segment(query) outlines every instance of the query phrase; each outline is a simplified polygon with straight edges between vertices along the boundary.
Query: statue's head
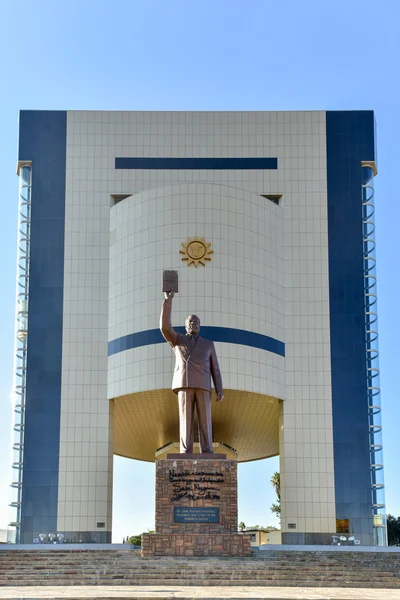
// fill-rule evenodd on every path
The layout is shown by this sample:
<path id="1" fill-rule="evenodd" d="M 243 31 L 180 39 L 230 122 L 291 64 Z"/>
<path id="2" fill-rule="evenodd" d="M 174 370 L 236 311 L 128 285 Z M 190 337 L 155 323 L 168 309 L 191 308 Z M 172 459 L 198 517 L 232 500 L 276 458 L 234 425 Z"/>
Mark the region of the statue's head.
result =
<path id="1" fill-rule="evenodd" d="M 200 329 L 200 319 L 195 315 L 190 315 L 186 318 L 185 325 L 186 330 L 189 335 L 196 335 L 199 333 Z"/>

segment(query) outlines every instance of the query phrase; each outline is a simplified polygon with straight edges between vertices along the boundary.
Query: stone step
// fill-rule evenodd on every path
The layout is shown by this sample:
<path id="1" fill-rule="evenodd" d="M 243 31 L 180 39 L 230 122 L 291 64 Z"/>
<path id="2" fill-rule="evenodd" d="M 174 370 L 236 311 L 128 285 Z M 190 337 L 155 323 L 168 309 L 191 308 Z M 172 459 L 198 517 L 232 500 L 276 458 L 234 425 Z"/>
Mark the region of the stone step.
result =
<path id="1" fill-rule="evenodd" d="M 142 574 L 145 573 L 161 573 L 182 572 L 182 568 L 169 568 L 165 567 L 159 570 L 155 567 L 147 568 L 139 566 L 131 567 L 96 565 L 90 565 L 86 566 L 78 565 L 60 565 L 59 563 L 52 565 L 43 565 L 39 567 L 30 565 L 6 568 L 0 567 L 0 577 L 9 574 L 21 576 L 30 573 L 37 573 L 48 572 L 57 573 L 61 571 L 76 571 L 88 573 L 92 572 L 94 573 L 110 571 L 122 573 Z M 218 569 L 214 568 L 204 569 L 189 567 L 184 568 L 187 576 L 201 572 L 209 576 L 217 575 L 220 573 L 224 573 L 256 575 L 260 573 L 272 572 L 291 573 L 299 573 L 299 568 L 292 566 L 287 565 L 283 566 L 275 566 L 254 568 L 232 569 L 224 568 Z M 329 565 L 331 566 L 318 567 L 303 566 L 300 572 L 306 573 L 331 572 L 329 573 L 353 574 L 354 570 L 347 566 L 339 565 Z M 373 570 L 375 574 L 390 572 L 397 573 L 399 568 L 395 565 L 385 565 L 384 568 Z M 367 575 L 372 572 L 367 566 L 358 566 L 357 572 Z"/>
<path id="2" fill-rule="evenodd" d="M 115 572 L 109 573 L 101 573 L 98 571 L 86 572 L 58 570 L 38 573 L 28 573 L 24 574 L 23 581 L 40 580 L 44 578 L 49 579 L 56 580 L 60 578 L 72 579 L 76 578 L 87 579 L 129 579 L 133 580 L 158 579 L 182 579 L 182 572 L 160 573 L 146 573 L 148 574 Z M 290 575 L 293 579 L 300 580 L 313 578 L 314 579 L 326 579 L 328 576 L 331 580 L 338 579 L 351 579 L 355 575 L 351 573 L 338 572 L 334 573 L 317 572 L 311 573 L 307 572 L 301 573 L 276 571 L 272 572 L 268 571 L 255 574 L 248 573 L 234 574 L 229 578 L 226 573 L 211 574 L 207 573 L 185 573 L 184 575 L 186 580 L 199 579 L 215 580 L 226 579 L 234 580 L 251 579 L 272 579 L 277 578 L 281 579 L 286 578 Z M 357 577 L 365 582 L 385 579 L 389 580 L 399 579 L 398 573 L 383 572 L 381 573 L 365 574 L 357 573 Z M 22 574 L 10 574 L 0 578 L 1 582 L 12 581 L 21 581 Z"/>
<path id="3" fill-rule="evenodd" d="M 20 557 L 5 557 L 0 552 L 0 564 L 24 564 L 28 561 L 35 564 L 58 563 L 62 562 L 67 563 L 73 563 L 78 562 L 81 564 L 85 563 L 102 562 L 106 564 L 128 564 L 137 563 L 150 564 L 154 563 L 161 564 L 168 564 L 172 562 L 176 565 L 186 566 L 188 562 L 197 563 L 203 567 L 210 566 L 217 564 L 224 564 L 233 568 L 237 566 L 256 564 L 315 564 L 350 564 L 354 565 L 367 564 L 377 565 L 390 563 L 399 564 L 399 557 L 393 558 L 387 557 L 381 560 L 377 558 L 371 558 L 370 554 L 368 558 L 360 557 L 360 560 L 355 560 L 348 557 L 336 558 L 319 557 L 315 559 L 303 560 L 276 558 L 259 558 L 255 559 L 245 557 L 239 560 L 233 561 L 228 559 L 216 558 L 212 560 L 200 557 L 170 559 L 163 557 L 154 557 L 150 559 L 135 557 L 121 559 L 101 556 L 83 557 L 79 556 L 71 558 L 71 556 L 65 557 L 55 553 L 51 556 L 35 557 L 28 556 Z"/>
<path id="4" fill-rule="evenodd" d="M 154 566 L 145 567 L 136 565 L 127 566 L 94 564 L 84 566 L 80 564 L 70 565 L 57 564 L 38 565 L 27 565 L 1 569 L 0 574 L 13 573 L 12 574 L 34 572 L 39 573 L 44 571 L 55 572 L 62 570 L 94 571 L 96 572 L 105 571 L 141 573 L 154 572 L 163 573 L 178 572 L 182 572 L 183 568 L 174 566 L 158 568 Z M 210 575 L 221 573 L 249 573 L 253 574 L 276 571 L 285 572 L 309 572 L 328 571 L 346 573 L 352 573 L 355 571 L 347 565 L 331 565 L 323 567 L 313 566 L 304 566 L 300 569 L 292 565 L 282 565 L 264 566 L 238 569 L 218 568 L 202 568 L 187 565 L 184 570 L 186 574 L 192 574 L 201 572 Z M 381 569 L 375 569 L 375 573 L 390 571 L 397 572 L 396 565 L 382 565 Z M 357 572 L 363 572 L 368 573 L 373 571 L 367 566 L 358 566 Z"/>
<path id="5" fill-rule="evenodd" d="M 82 576 L 95 576 L 100 577 L 112 574 L 116 576 L 126 576 L 142 578 L 151 577 L 160 577 L 162 578 L 182 575 L 183 570 L 167 570 L 163 571 L 151 570 L 147 571 L 137 570 L 104 569 L 95 567 L 90 569 L 69 568 L 58 567 L 33 570 L 28 569 L 20 570 L 4 571 L 0 572 L 0 580 L 4 580 L 8 578 L 12 578 L 16 579 L 21 578 L 51 576 L 55 578 L 63 574 L 72 574 Z M 255 571 L 250 570 L 236 571 L 232 571 L 222 570 L 218 572 L 212 571 L 185 571 L 184 573 L 186 578 L 198 577 L 214 579 L 221 577 L 237 579 L 242 578 L 260 577 L 278 575 L 282 577 L 317 577 L 321 574 L 325 577 L 354 577 L 354 572 L 350 570 L 340 569 L 341 568 L 326 570 L 304 568 L 300 574 L 296 569 L 262 569 Z M 359 569 L 357 575 L 367 580 L 384 576 L 400 578 L 399 574 L 397 569 L 387 569 L 380 571 L 363 570 Z"/>
<path id="6" fill-rule="evenodd" d="M 269 563 L 247 563 L 232 565 L 222 563 L 212 564 L 190 563 L 176 564 L 144 564 L 129 562 L 124 563 L 119 561 L 79 561 L 75 562 L 71 561 L 30 561 L 6 563 L 2 561 L 0 556 L 0 570 L 24 568 L 50 568 L 59 566 L 72 567 L 77 565 L 80 567 L 127 568 L 144 569 L 148 570 L 155 569 L 159 570 L 173 568 L 183 569 L 196 568 L 204 570 L 212 569 L 226 569 L 234 571 L 243 569 L 252 570 L 274 568 L 315 568 L 319 569 L 340 568 L 351 570 L 361 568 L 367 569 L 373 568 L 378 570 L 382 568 L 400 568 L 400 563 L 386 561 L 381 563 L 369 562 L 357 563 L 349 562 L 345 563 L 337 562 L 299 563 L 278 561 Z"/>
<path id="7" fill-rule="evenodd" d="M 383 565 L 379 568 L 366 566 L 356 566 L 354 569 L 347 565 L 328 565 L 321 567 L 302 566 L 301 568 L 291 565 L 277 565 L 255 568 L 253 567 L 249 568 L 231 569 L 225 568 L 217 569 L 213 568 L 205 569 L 188 567 L 176 568 L 162 568 L 158 569 L 153 567 L 147 569 L 142 567 L 115 565 L 103 565 L 99 564 L 91 565 L 64 565 L 58 564 L 35 566 L 31 565 L 19 566 L 13 566 L 8 568 L 0 567 L 0 575 L 4 575 L 8 573 L 23 575 L 29 572 L 39 572 L 48 571 L 55 572 L 59 570 L 75 570 L 88 572 L 91 571 L 105 571 L 140 573 L 150 572 L 167 573 L 175 570 L 179 572 L 183 571 L 187 574 L 203 572 L 212 575 L 220 572 L 231 573 L 241 573 L 258 574 L 256 573 L 279 571 L 285 573 L 297 572 L 301 571 L 306 573 L 325 572 L 335 573 L 336 572 L 353 574 L 355 570 L 360 573 L 398 572 L 399 568 L 397 565 Z"/>
<path id="8" fill-rule="evenodd" d="M 108 569 L 90 569 L 84 570 L 76 568 L 64 569 L 59 567 L 52 569 L 45 569 L 33 571 L 28 570 L 22 571 L 14 571 L 4 572 L 0 574 L 0 582 L 11 578 L 16 579 L 23 579 L 35 577 L 45 577 L 50 576 L 54 578 L 64 574 L 71 574 L 81 576 L 94 576 L 98 577 L 107 576 L 111 574 L 115 576 L 129 576 L 133 578 L 138 578 L 157 577 L 161 578 L 182 576 L 183 570 L 175 571 L 134 571 L 128 570 L 124 571 Z M 214 579 L 221 578 L 230 578 L 235 579 L 255 577 L 256 578 L 268 576 L 293 577 L 298 578 L 322 576 L 334 578 L 334 577 L 351 578 L 355 576 L 354 572 L 340 569 L 332 570 L 314 570 L 306 569 L 300 574 L 293 569 L 277 570 L 262 570 L 255 572 L 248 571 L 234 572 L 207 572 L 203 573 L 198 571 L 190 572 L 184 572 L 185 578 L 189 579 L 195 577 Z M 392 577 L 396 578 L 400 581 L 399 571 L 387 569 L 383 571 L 370 571 L 358 570 L 357 575 L 367 580 L 382 577 Z"/>
<path id="9" fill-rule="evenodd" d="M 298 558 L 310 560 L 314 557 L 322 556 L 336 558 L 353 556 L 356 561 L 360 557 L 374 557 L 382 560 L 388 558 L 395 559 L 399 554 L 395 552 L 381 552 L 374 554 L 371 552 L 338 552 L 310 551 L 306 552 L 298 551 L 294 551 L 290 553 L 279 551 L 260 551 L 250 556 L 244 557 L 233 557 L 229 558 L 229 562 L 234 562 L 271 559 L 281 557 L 287 559 L 295 560 Z M 0 545 L 0 554 L 2 558 L 20 556 L 38 557 L 43 556 L 64 556 L 78 555 L 82 557 L 89 556 L 98 556 L 137 559 L 151 561 L 155 559 L 154 557 L 142 557 L 133 551 L 127 551 L 116 553 L 105 551 L 78 550 L 58 551 L 32 551 L 34 550 L 25 551 L 21 550 L 7 551 L 2 550 Z M 174 557 L 178 560 L 183 561 L 193 559 L 190 557 Z M 157 560 L 171 560 L 171 557 L 161 557 Z M 212 559 L 219 560 L 227 560 L 226 558 L 212 557 Z M 211 560 L 206 557 L 196 557 L 200 560 Z"/>
<path id="10" fill-rule="evenodd" d="M 249 557 L 232 558 L 188 557 L 162 557 L 142 558 L 130 550 L 119 551 L 111 550 L 78 550 L 30 550 L 0 551 L 0 585 L 31 586 L 40 585 L 53 586 L 106 585 L 157 585 L 224 586 L 245 585 L 267 586 L 400 588 L 400 553 L 335 552 L 323 551 L 310 552 L 260 551 Z"/>
<path id="11" fill-rule="evenodd" d="M 367 587 L 380 589 L 384 588 L 393 589 L 398 589 L 399 585 L 392 582 L 370 582 L 367 586 L 365 581 L 354 580 L 350 582 L 346 581 L 336 581 L 322 580 L 318 582 L 314 580 L 295 581 L 279 580 L 273 580 L 255 581 L 251 579 L 239 581 L 240 586 L 269 587 L 324 587 L 363 588 Z M 210 582 L 202 580 L 191 580 L 189 583 L 186 579 L 176 580 L 154 580 L 134 581 L 117 579 L 112 581 L 95 581 L 81 580 L 77 579 L 72 583 L 68 580 L 58 580 L 56 585 L 54 582 L 45 580 L 40 582 L 40 586 L 85 586 L 89 585 L 94 586 L 100 585 L 137 586 L 163 585 L 168 586 L 172 584 L 178 586 L 197 586 L 202 587 L 215 586 L 215 582 Z M 217 585 L 226 587 L 237 586 L 239 583 L 229 580 L 220 580 Z M 17 586 L 22 587 L 37 586 L 37 582 L 33 582 Z"/>
<path id="12" fill-rule="evenodd" d="M 375 566 L 377 571 L 388 569 L 397 570 L 400 565 L 384 563 L 379 566 L 364 564 L 353 565 L 337 563 L 308 565 L 304 564 L 300 566 L 292 564 L 280 564 L 276 563 L 268 564 L 260 564 L 242 565 L 234 567 L 227 565 L 214 565 L 204 566 L 193 563 L 188 563 L 185 565 L 176 565 L 172 563 L 167 565 L 147 564 L 107 564 L 100 562 L 93 562 L 84 564 L 80 562 L 70 563 L 72 562 L 64 563 L 58 561 L 39 564 L 33 563 L 4 565 L 0 563 L 0 572 L 20 570 L 35 570 L 64 568 L 93 569 L 114 569 L 142 571 L 164 571 L 185 569 L 186 572 L 195 572 L 200 570 L 203 572 L 217 572 L 221 571 L 238 572 L 242 571 L 251 572 L 263 571 L 273 569 L 280 569 L 299 570 L 308 569 L 312 570 L 339 569 L 351 572 L 356 568 L 367 572 L 372 566 Z"/>
<path id="13" fill-rule="evenodd" d="M 122 579 L 135 581 L 142 580 L 173 580 L 182 579 L 182 573 L 173 574 L 166 576 L 150 575 L 146 577 L 137 577 L 130 574 L 104 574 L 100 575 L 96 574 L 68 573 L 61 573 L 27 577 L 23 581 L 34 581 L 63 579 L 67 580 L 80 579 L 90 580 L 95 579 L 99 581 L 118 579 Z M 239 577 L 227 577 L 222 575 L 218 577 L 197 576 L 185 577 L 185 580 L 199 580 L 216 581 L 223 580 L 238 581 L 250 579 L 257 580 L 262 580 L 285 579 L 284 575 L 277 573 L 265 574 L 256 577 L 251 577 L 247 576 Z M 362 576 L 363 582 L 381 580 L 396 580 L 396 577 L 386 574 L 379 576 L 374 576 L 366 579 Z M 328 577 L 323 574 L 312 574 L 312 580 L 324 580 Z M 347 577 L 343 577 L 340 573 L 335 576 L 329 576 L 329 580 L 350 579 Z M 293 580 L 302 581 L 311 578 L 306 574 L 303 576 L 292 577 Z M 21 581 L 20 578 L 11 576 L 1 582 L 3 583 L 9 581 Z M 362 577 L 357 576 L 360 580 Z"/>

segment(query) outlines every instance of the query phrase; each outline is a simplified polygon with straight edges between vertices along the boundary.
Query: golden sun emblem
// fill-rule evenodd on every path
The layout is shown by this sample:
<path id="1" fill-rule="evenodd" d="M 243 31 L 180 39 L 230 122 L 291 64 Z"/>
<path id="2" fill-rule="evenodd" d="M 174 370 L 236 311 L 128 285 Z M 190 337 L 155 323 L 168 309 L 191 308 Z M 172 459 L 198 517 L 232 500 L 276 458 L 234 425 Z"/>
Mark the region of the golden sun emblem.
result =
<path id="1" fill-rule="evenodd" d="M 199 238 L 196 236 L 192 238 L 188 238 L 188 242 L 182 242 L 182 249 L 180 249 L 180 253 L 183 254 L 182 261 L 187 261 L 189 266 L 194 265 L 196 268 L 200 264 L 205 267 L 206 261 L 211 261 L 211 256 L 210 256 L 213 252 L 210 242 L 206 242 L 204 236 L 203 238 Z"/>

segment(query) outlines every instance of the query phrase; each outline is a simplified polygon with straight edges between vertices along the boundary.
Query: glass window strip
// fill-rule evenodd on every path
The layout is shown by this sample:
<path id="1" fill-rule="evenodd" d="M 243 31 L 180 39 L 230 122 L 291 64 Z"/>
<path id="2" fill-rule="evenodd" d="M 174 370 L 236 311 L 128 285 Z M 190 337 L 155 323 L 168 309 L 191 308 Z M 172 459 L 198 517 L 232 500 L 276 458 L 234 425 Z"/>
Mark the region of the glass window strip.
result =
<path id="1" fill-rule="evenodd" d="M 18 167 L 19 181 L 18 237 L 17 271 L 16 276 L 16 303 L 15 336 L 14 378 L 13 393 L 13 439 L 12 480 L 10 485 L 12 489 L 12 498 L 10 505 L 12 514 L 9 526 L 15 529 L 15 542 L 19 543 L 21 519 L 23 459 L 25 419 L 26 383 L 27 351 L 28 322 L 29 278 L 30 256 L 31 204 L 32 178 L 32 168 L 31 163 L 23 162 Z"/>
<path id="2" fill-rule="evenodd" d="M 375 165 L 370 163 L 362 163 L 362 203 L 363 237 L 364 281 L 365 316 L 365 331 L 367 378 L 368 413 L 370 448 L 370 466 L 373 520 L 375 544 L 380 545 L 387 545 L 386 519 L 384 497 L 383 469 L 381 435 L 381 408 L 379 378 L 379 356 L 376 306 L 377 302 L 376 285 L 377 287 L 375 249 L 376 251 L 374 214 L 375 210 L 374 199 L 374 177 L 376 173 Z"/>

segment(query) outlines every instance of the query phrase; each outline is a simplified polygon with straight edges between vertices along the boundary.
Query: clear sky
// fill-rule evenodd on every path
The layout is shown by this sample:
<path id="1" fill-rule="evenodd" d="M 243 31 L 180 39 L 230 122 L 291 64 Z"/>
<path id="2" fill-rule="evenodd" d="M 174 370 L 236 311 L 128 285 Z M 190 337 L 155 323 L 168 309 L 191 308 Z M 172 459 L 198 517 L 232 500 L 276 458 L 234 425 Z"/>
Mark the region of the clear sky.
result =
<path id="1" fill-rule="evenodd" d="M 18 182 L 15 174 L 18 110 L 24 109 L 182 110 L 232 110 L 375 109 L 378 128 L 379 174 L 375 182 L 379 288 L 380 356 L 386 478 L 386 500 L 388 512 L 400 516 L 399 437 L 400 408 L 397 379 L 400 353 L 397 301 L 400 296 L 398 260 L 396 247 L 400 218 L 397 178 L 399 159 L 396 147 L 400 138 L 400 66 L 400 4 L 395 0 L 340 0 L 330 3 L 319 0 L 202 0 L 197 2 L 175 0 L 2 0 L 0 4 L 0 172 L 2 211 L 0 222 L 0 320 L 0 527 L 7 527 L 7 517 L 11 428 L 11 394 L 13 370 L 16 245 Z M 154 526 L 154 465 L 116 458 L 114 500 L 114 541 Z M 268 480 L 279 465 L 277 459 L 241 465 L 239 479 L 239 518 L 248 525 L 276 523 L 268 508 L 275 498 Z"/>

